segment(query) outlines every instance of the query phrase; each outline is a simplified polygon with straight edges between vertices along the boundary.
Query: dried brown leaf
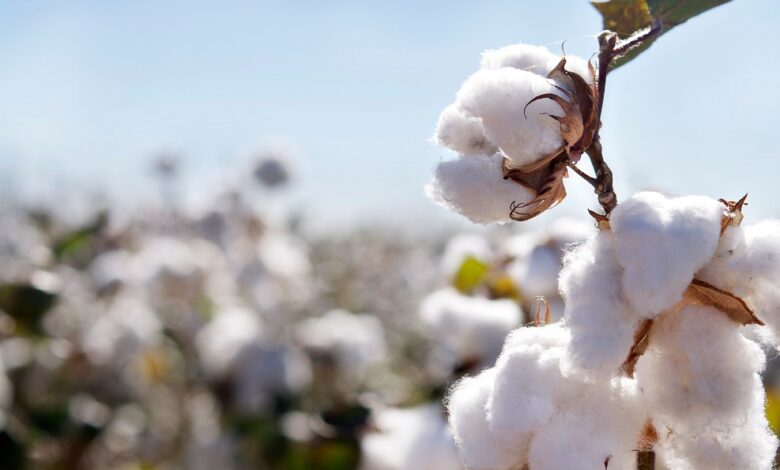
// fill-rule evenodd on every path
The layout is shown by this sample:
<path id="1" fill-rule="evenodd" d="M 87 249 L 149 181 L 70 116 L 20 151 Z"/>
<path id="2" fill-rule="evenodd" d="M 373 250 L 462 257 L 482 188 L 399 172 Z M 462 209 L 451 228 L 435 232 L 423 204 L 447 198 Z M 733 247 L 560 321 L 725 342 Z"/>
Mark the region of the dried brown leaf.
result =
<path id="1" fill-rule="evenodd" d="M 608 216 L 600 214 L 589 209 L 588 210 L 588 214 L 595 219 L 598 229 L 603 231 L 606 230 L 610 230 L 611 228 Z"/>
<path id="2" fill-rule="evenodd" d="M 746 203 L 746 200 L 749 194 L 745 194 L 742 198 L 737 201 L 731 201 L 723 199 L 718 200 L 726 206 L 726 211 L 721 221 L 721 229 L 720 234 L 723 235 L 728 227 L 733 226 L 739 226 L 744 218 L 742 211 L 742 209 Z"/>
<path id="3" fill-rule="evenodd" d="M 764 325 L 764 322 L 758 318 L 745 302 L 744 300 L 737 296 L 698 279 L 694 279 L 688 288 L 685 293 L 685 297 L 690 301 L 713 307 L 723 312 L 733 321 L 740 325 L 746 325 L 751 324 Z"/>
<path id="4" fill-rule="evenodd" d="M 622 365 L 622 369 L 629 377 L 633 377 L 636 364 L 639 359 L 646 350 L 649 344 L 652 328 L 654 324 L 654 319 L 645 319 L 638 327 L 634 334 L 634 342 L 629 352 L 628 356 Z"/>
<path id="5" fill-rule="evenodd" d="M 517 221 L 523 221 L 531 219 L 557 204 L 566 197 L 566 193 L 563 181 L 568 175 L 567 168 L 565 164 L 566 154 L 561 154 L 558 158 L 554 159 L 550 166 L 542 168 L 530 173 L 525 173 L 521 170 L 510 170 L 506 173 L 505 178 L 510 178 L 522 185 L 536 192 L 535 198 L 525 204 L 513 202 L 510 206 L 510 219 Z"/>

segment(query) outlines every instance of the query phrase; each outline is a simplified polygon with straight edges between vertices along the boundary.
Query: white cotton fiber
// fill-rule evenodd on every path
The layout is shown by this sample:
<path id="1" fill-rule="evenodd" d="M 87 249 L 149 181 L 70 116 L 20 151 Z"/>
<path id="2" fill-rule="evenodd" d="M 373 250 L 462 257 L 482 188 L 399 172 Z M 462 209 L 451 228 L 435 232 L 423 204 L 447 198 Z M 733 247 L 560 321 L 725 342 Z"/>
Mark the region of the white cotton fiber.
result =
<path id="1" fill-rule="evenodd" d="M 636 387 L 633 381 L 625 379 L 605 383 L 589 384 L 572 400 L 561 405 L 550 421 L 536 433 L 530 443 L 529 468 L 548 469 L 586 470 L 606 468 L 613 470 L 635 470 L 637 441 L 646 418 L 638 404 Z"/>
<path id="2" fill-rule="evenodd" d="M 669 198 L 655 192 L 641 192 L 618 205 L 612 213 L 610 222 L 615 239 L 615 246 L 618 262 L 624 268 L 623 289 L 627 298 L 638 313 L 644 316 L 653 317 L 678 302 L 697 271 L 707 263 L 713 255 L 718 244 L 724 206 L 719 201 L 701 196 Z"/>
<path id="3" fill-rule="evenodd" d="M 502 68 L 494 70 L 483 70 L 476 73 L 466 80 L 457 95 L 457 104 L 468 113 L 482 120 L 486 138 L 499 147 L 510 160 L 513 166 L 521 166 L 533 163 L 559 150 L 563 144 L 559 122 L 544 114 L 562 116 L 563 112 L 559 105 L 548 99 L 537 100 L 525 109 L 527 104 L 537 96 L 547 93 L 563 94 L 555 88 L 553 82 L 537 74 L 512 68 Z"/>
<path id="4" fill-rule="evenodd" d="M 432 293 L 422 303 L 420 309 L 420 317 L 440 343 L 456 355 L 459 361 L 475 361 L 484 365 L 491 365 L 500 351 L 507 333 L 519 324 L 521 317 L 521 310 L 517 303 L 511 299 L 493 300 L 481 297 L 464 296 L 452 288 L 443 288 Z"/>
<path id="5" fill-rule="evenodd" d="M 495 222 L 510 222 L 511 203 L 515 202 L 521 204 L 528 202 L 535 196 L 530 190 L 515 182 L 503 178 L 501 154 L 490 156 L 460 157 L 454 160 L 441 161 L 435 169 L 433 180 L 425 186 L 425 194 L 436 203 L 462 214 L 473 222 L 484 224 Z"/>
<path id="6" fill-rule="evenodd" d="M 577 247 L 565 256 L 563 269 L 560 275 L 560 289 L 565 301 L 565 322 L 573 337 L 569 345 L 569 355 L 574 365 L 593 374 L 610 376 L 618 373 L 633 343 L 633 336 L 642 319 L 624 302 L 621 288 L 622 268 L 618 265 L 613 248 L 613 235 L 609 232 L 602 232 L 584 244 Z"/>
<path id="7" fill-rule="evenodd" d="M 637 363 L 636 378 L 643 391 L 648 407 L 659 421 L 672 427 L 691 426 L 735 425 L 743 421 L 745 412 L 757 398 L 763 402 L 763 391 L 759 374 L 764 366 L 764 354 L 759 346 L 741 335 L 736 324 L 723 313 L 711 307 L 697 306 L 687 306 L 679 312 L 665 316 L 654 325 L 650 346 Z"/>
<path id="8" fill-rule="evenodd" d="M 731 227 L 724 233 L 714 257 L 697 275 L 701 279 L 743 298 L 755 311 L 756 315 L 770 327 L 776 338 L 780 335 L 780 291 L 775 286 L 780 276 L 780 220 L 766 220 L 743 227 Z"/>
<path id="9" fill-rule="evenodd" d="M 463 468 L 452 435 L 447 426 L 443 410 L 439 404 L 427 404 L 412 408 L 402 409 L 391 408 L 375 411 L 372 421 L 375 431 L 366 433 L 361 440 L 361 470 L 405 470 L 415 468 L 430 470 L 457 470 Z"/>
<path id="10" fill-rule="evenodd" d="M 432 141 L 436 144 L 447 148 L 463 156 L 490 155 L 496 152 L 498 148 L 485 137 L 481 119 L 468 114 L 455 103 L 444 109 L 440 115 Z"/>
<path id="11" fill-rule="evenodd" d="M 522 44 L 516 44 L 496 49 L 487 50 L 482 53 L 481 68 L 487 70 L 508 67 L 529 71 L 546 77 L 550 72 L 561 60 L 561 56 L 553 53 L 543 46 L 538 46 Z M 593 83 L 594 78 L 588 67 L 587 61 L 581 57 L 567 55 L 566 70 L 579 74 L 589 83 Z"/>
<path id="12" fill-rule="evenodd" d="M 557 323 L 541 327 L 526 327 L 515 330 L 509 338 L 495 368 L 496 372 L 495 384 L 488 403 L 488 417 L 491 429 L 494 433 L 503 435 L 515 441 L 522 441 L 528 438 L 532 432 L 551 418 L 559 404 L 577 391 L 563 375 L 561 368 L 566 352 L 565 347 L 569 337 L 568 332 Z"/>
<path id="13" fill-rule="evenodd" d="M 496 373 L 494 369 L 488 369 L 474 377 L 467 377 L 458 382 L 452 389 L 447 400 L 450 428 L 453 433 L 462 461 L 471 470 L 514 470 L 522 466 L 522 458 L 525 453 L 525 444 L 521 442 L 513 442 L 500 434 L 495 434 L 490 431 L 487 420 L 486 405 L 492 389 Z"/>

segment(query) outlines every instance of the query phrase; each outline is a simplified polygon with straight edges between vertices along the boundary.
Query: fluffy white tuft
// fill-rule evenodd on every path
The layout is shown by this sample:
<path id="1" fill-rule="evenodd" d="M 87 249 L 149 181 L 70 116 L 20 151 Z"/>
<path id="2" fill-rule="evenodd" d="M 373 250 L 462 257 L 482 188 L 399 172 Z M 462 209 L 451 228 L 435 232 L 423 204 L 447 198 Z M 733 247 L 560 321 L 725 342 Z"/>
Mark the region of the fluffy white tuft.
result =
<path id="1" fill-rule="evenodd" d="M 432 141 L 436 144 L 447 148 L 461 155 L 467 156 L 482 155 L 491 155 L 497 151 L 497 147 L 485 137 L 481 119 L 470 115 L 456 104 L 453 104 L 444 109 L 440 115 Z"/>
<path id="2" fill-rule="evenodd" d="M 487 70 L 508 67 L 529 71 L 546 77 L 550 72 L 561 60 L 561 56 L 553 53 L 544 47 L 524 44 L 517 44 L 495 49 L 487 50 L 482 53 L 481 68 Z M 593 83 L 594 77 L 589 69 L 587 61 L 581 57 L 566 55 L 566 70 L 579 74 L 589 83 Z"/>
<path id="3" fill-rule="evenodd" d="M 717 249 L 724 206 L 719 201 L 701 196 L 670 198 L 655 192 L 641 192 L 618 205 L 611 215 L 610 222 L 615 238 L 615 246 L 618 262 L 624 268 L 623 289 L 626 297 L 640 315 L 652 317 L 678 302 L 697 271 L 707 263 Z"/>
<path id="4" fill-rule="evenodd" d="M 513 181 L 504 179 L 502 169 L 502 158 L 498 153 L 492 156 L 464 157 L 440 162 L 436 168 L 433 180 L 426 185 L 425 190 L 427 196 L 437 203 L 463 215 L 473 222 L 484 224 L 495 222 L 509 222 L 512 202 L 523 204 L 532 200 L 534 195 L 531 191 Z"/>

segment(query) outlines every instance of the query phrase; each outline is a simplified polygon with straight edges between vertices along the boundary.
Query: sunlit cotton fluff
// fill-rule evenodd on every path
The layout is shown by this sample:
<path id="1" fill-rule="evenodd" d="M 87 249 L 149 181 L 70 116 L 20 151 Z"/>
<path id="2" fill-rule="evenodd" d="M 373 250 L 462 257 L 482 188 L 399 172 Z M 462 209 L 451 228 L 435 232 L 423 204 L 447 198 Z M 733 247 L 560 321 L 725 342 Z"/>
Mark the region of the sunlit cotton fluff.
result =
<path id="1" fill-rule="evenodd" d="M 497 146 L 510 161 L 513 166 L 522 166 L 530 164 L 559 151 L 563 144 L 559 123 L 548 115 L 562 116 L 563 112 L 559 105 L 548 99 L 542 99 L 529 104 L 535 97 L 548 93 L 563 95 L 555 86 L 554 82 L 536 74 L 512 68 L 503 68 L 494 70 L 482 70 L 469 77 L 458 92 L 456 104 L 470 115 L 481 119 L 486 138 Z"/>
<path id="2" fill-rule="evenodd" d="M 503 177 L 501 156 L 497 154 L 492 156 L 461 157 L 440 162 L 435 169 L 434 178 L 425 187 L 425 194 L 438 204 L 461 214 L 476 223 L 509 222 L 512 203 L 523 204 L 532 200 L 535 194 L 525 187 Z"/>
<path id="3" fill-rule="evenodd" d="M 466 296 L 449 287 L 435 291 L 424 300 L 420 308 L 420 316 L 430 332 L 460 363 L 474 363 L 483 367 L 491 365 L 500 351 L 506 334 L 519 324 L 521 317 L 521 309 L 515 301 L 507 299 L 497 300 Z"/>
<path id="4" fill-rule="evenodd" d="M 722 219 L 725 209 L 724 205 L 716 200 L 701 196 L 692 196 L 669 198 L 659 193 L 642 192 L 620 203 L 610 216 L 610 224 L 614 235 L 615 251 L 618 262 L 624 269 L 622 286 L 625 296 L 639 314 L 650 317 L 657 315 L 678 302 L 694 276 L 712 257 L 718 245 Z"/>
<path id="5" fill-rule="evenodd" d="M 562 57 L 553 53 L 543 46 L 539 46 L 523 44 L 515 44 L 496 49 L 487 50 L 482 53 L 481 68 L 487 70 L 509 67 L 528 71 L 546 77 L 560 61 Z M 578 56 L 566 55 L 566 70 L 578 74 L 588 83 L 594 83 L 594 76 L 586 60 Z"/>
<path id="6" fill-rule="evenodd" d="M 432 141 L 436 144 L 449 149 L 463 156 L 490 155 L 498 151 L 497 147 L 485 137 L 481 119 L 468 114 L 455 103 L 444 109 L 440 115 Z"/>
<path id="7" fill-rule="evenodd" d="M 405 470 L 415 468 L 430 470 L 456 470 L 462 467 L 452 435 L 447 426 L 442 407 L 438 404 L 428 404 L 406 409 L 390 408 L 376 411 L 372 419 L 373 431 L 365 434 L 361 440 L 361 470 Z"/>

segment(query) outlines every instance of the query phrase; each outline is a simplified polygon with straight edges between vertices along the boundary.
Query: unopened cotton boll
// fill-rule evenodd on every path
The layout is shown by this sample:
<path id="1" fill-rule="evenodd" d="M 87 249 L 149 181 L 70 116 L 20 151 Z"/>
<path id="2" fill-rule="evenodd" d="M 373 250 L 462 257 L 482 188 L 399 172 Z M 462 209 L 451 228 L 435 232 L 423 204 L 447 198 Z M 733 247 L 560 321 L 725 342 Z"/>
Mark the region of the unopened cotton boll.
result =
<path id="1" fill-rule="evenodd" d="M 498 69 L 505 67 L 509 67 L 527 71 L 546 77 L 561 60 L 561 56 L 553 53 L 543 46 L 539 46 L 523 44 L 517 44 L 495 49 L 487 50 L 482 53 L 481 67 L 483 70 Z M 594 77 L 588 66 L 588 62 L 582 57 L 566 55 L 566 70 L 578 74 L 589 83 L 593 83 Z"/>
<path id="2" fill-rule="evenodd" d="M 497 147 L 485 137 L 481 119 L 468 114 L 455 103 L 444 109 L 439 118 L 433 139 L 433 143 L 447 148 L 463 156 L 490 155 L 497 152 Z"/>
<path id="3" fill-rule="evenodd" d="M 483 224 L 510 221 L 511 205 L 514 203 L 523 204 L 532 200 L 536 196 L 532 191 L 513 181 L 504 179 L 502 167 L 502 155 L 496 154 L 492 156 L 461 157 L 440 162 L 435 169 L 433 180 L 426 185 L 425 190 L 426 195 L 438 204 L 461 214 L 473 222 Z"/>
<path id="4" fill-rule="evenodd" d="M 521 311 L 517 303 L 510 299 L 492 300 L 480 297 L 471 297 L 463 295 L 452 288 L 443 288 L 432 293 L 421 303 L 420 316 L 437 340 L 455 354 L 460 362 L 475 361 L 483 366 L 492 364 L 500 351 L 505 337 L 520 322 Z"/>
<path id="5" fill-rule="evenodd" d="M 718 246 L 722 218 L 725 208 L 719 201 L 701 196 L 670 198 L 655 192 L 641 192 L 618 205 L 610 216 L 610 224 L 614 235 L 616 255 L 619 263 L 624 269 L 622 287 L 627 298 L 638 313 L 644 316 L 653 317 L 678 302 L 692 280 L 695 273 L 709 261 Z"/>
<path id="6" fill-rule="evenodd" d="M 458 92 L 456 102 L 462 109 L 481 120 L 484 127 L 484 133 L 488 140 L 498 146 L 514 167 L 518 167 L 534 163 L 560 150 L 563 144 L 559 122 L 549 116 L 562 116 L 563 112 L 559 105 L 548 99 L 538 100 L 528 105 L 535 97 L 548 93 L 564 96 L 556 87 L 554 82 L 534 73 L 512 68 L 502 68 L 494 70 L 482 70 L 469 77 Z"/>
<path id="7" fill-rule="evenodd" d="M 488 369 L 476 376 L 464 378 L 453 387 L 447 400 L 447 406 L 449 413 L 449 424 L 455 438 L 462 461 L 471 470 L 513 470 L 522 466 L 522 457 L 525 453 L 524 444 L 513 441 L 491 431 L 488 423 L 486 406 L 493 388 L 496 375 L 495 369 Z"/>
<path id="8" fill-rule="evenodd" d="M 392 408 L 376 411 L 372 420 L 375 431 L 366 433 L 361 440 L 361 470 L 404 470 L 414 468 L 430 470 L 456 470 L 462 467 L 452 435 L 447 426 L 442 408 L 439 404 L 429 404 L 403 410 Z"/>
<path id="9" fill-rule="evenodd" d="M 609 376 L 618 373 L 633 343 L 635 331 L 641 319 L 624 301 L 621 288 L 622 269 L 618 264 L 613 247 L 613 235 L 609 232 L 602 232 L 584 244 L 577 247 L 566 255 L 560 277 L 560 288 L 565 301 L 565 322 L 573 337 L 568 347 L 570 357 L 574 365 L 592 374 Z"/>

